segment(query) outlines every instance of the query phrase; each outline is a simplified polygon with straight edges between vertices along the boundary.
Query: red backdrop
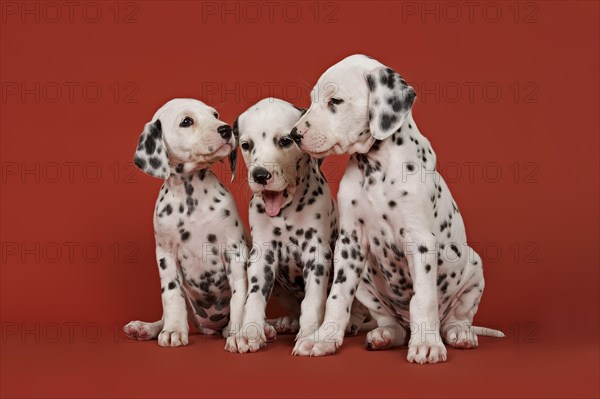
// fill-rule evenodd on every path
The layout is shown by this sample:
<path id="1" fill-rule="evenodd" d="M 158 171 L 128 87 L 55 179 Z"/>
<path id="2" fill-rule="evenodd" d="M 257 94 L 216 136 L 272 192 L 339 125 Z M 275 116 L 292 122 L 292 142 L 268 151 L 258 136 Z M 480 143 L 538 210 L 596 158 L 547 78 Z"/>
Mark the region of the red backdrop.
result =
<path id="1" fill-rule="evenodd" d="M 129 396 L 238 396 L 354 396 L 511 395 L 598 396 L 599 272 L 598 232 L 599 66 L 599 6 L 597 2 L 358 2 L 173 2 L 159 1 L 50 3 L 1 1 L 1 240 L 2 396 Z M 195 337 L 186 349 L 160 350 L 155 343 L 130 344 L 119 335 L 120 326 L 131 319 L 153 320 L 161 317 L 159 281 L 154 258 L 152 212 L 160 181 L 136 171 L 130 163 L 140 132 L 157 108 L 172 97 L 194 97 L 211 104 L 230 122 L 255 101 L 273 95 L 306 107 L 310 89 L 325 68 L 353 53 L 367 53 L 402 74 L 418 91 L 413 113 L 421 131 L 430 139 L 438 155 L 439 165 L 465 218 L 469 240 L 484 258 L 487 286 L 476 321 L 503 329 L 509 337 L 502 341 L 484 340 L 477 351 L 451 351 L 449 363 L 428 368 L 407 365 L 405 348 L 385 353 L 367 353 L 360 348 L 363 337 L 350 339 L 339 354 L 327 359 L 290 358 L 291 341 L 283 339 L 256 356 L 234 356 L 221 351 L 221 340 Z M 248 196 L 243 165 L 231 187 L 246 223 Z M 331 157 L 324 166 L 335 193 L 347 158 Z M 217 164 L 216 171 L 228 182 L 227 167 Z M 441 384 L 424 384 L 435 377 Z"/>

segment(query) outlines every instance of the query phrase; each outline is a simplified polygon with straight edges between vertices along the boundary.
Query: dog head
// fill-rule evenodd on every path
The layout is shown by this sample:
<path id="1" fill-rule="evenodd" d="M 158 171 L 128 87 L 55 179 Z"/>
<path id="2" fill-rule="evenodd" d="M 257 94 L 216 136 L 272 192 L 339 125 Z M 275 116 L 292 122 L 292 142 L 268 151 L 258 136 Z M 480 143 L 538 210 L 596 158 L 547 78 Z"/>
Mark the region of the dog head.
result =
<path id="1" fill-rule="evenodd" d="M 168 179 L 172 169 L 178 172 L 187 172 L 203 167 L 207 167 L 212 163 L 222 159 L 235 149 L 235 140 L 233 136 L 231 127 L 219 119 L 219 115 L 215 109 L 197 100 L 191 99 L 173 99 L 165 104 L 156 112 L 151 121 L 147 123 L 141 135 L 134 157 L 134 163 L 143 171 L 152 176 L 163 179 Z"/>
<path id="2" fill-rule="evenodd" d="M 404 122 L 409 115 L 416 96 L 415 92 L 400 75 L 377 61 L 364 55 L 353 55 L 330 67 L 319 79 L 311 94 L 311 105 L 289 134 L 303 150 L 316 157 L 321 157 L 334 153 L 363 153 L 368 151 L 375 140 L 382 140 L 392 135 Z"/>
<path id="3" fill-rule="evenodd" d="M 243 157 L 248 169 L 248 179 L 250 187 L 255 196 L 263 198 L 266 212 L 269 216 L 277 216 L 281 209 L 288 205 L 292 200 L 296 188 L 297 166 L 300 160 L 304 156 L 288 134 L 304 111 L 283 100 L 268 98 L 260 101 L 241 114 L 234 124 L 234 129 L 239 136 L 239 144 Z"/>

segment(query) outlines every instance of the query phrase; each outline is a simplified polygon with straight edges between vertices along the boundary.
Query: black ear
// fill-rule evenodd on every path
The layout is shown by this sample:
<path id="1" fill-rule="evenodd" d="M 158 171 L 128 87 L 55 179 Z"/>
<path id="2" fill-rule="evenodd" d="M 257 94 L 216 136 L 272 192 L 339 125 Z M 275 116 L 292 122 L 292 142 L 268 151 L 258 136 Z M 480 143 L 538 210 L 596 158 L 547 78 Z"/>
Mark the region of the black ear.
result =
<path id="1" fill-rule="evenodd" d="M 158 118 L 154 123 L 150 122 L 146 124 L 145 128 L 140 137 L 134 157 L 134 162 L 137 167 L 146 173 L 156 178 L 165 179 L 169 176 L 170 170 L 167 153 L 163 140 L 161 123 Z"/>
<path id="2" fill-rule="evenodd" d="M 366 76 L 366 80 L 369 90 L 369 125 L 372 136 L 376 139 L 381 140 L 388 137 L 400 128 L 408 116 L 416 97 L 416 93 L 412 87 L 408 85 L 402 77 L 391 69 L 384 66 L 380 66 L 373 70 Z"/>
<path id="3" fill-rule="evenodd" d="M 294 107 L 294 108 L 301 112 L 300 118 L 301 117 L 307 112 L 307 109 L 302 108 L 295 106 Z"/>
<path id="4" fill-rule="evenodd" d="M 230 167 L 232 174 L 231 182 L 233 182 L 235 178 L 237 162 L 237 155 L 239 142 L 239 138 L 238 119 L 237 117 L 233 124 L 232 131 L 233 135 L 235 139 L 235 146 L 228 156 Z"/>

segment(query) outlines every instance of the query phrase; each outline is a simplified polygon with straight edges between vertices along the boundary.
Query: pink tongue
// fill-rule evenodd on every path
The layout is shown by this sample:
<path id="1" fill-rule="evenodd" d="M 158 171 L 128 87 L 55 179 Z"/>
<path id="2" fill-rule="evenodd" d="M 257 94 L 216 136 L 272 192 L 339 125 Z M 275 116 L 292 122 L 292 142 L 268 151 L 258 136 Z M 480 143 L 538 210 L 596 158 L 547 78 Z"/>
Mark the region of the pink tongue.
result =
<path id="1" fill-rule="evenodd" d="M 277 216 L 279 213 L 285 199 L 282 192 L 264 191 L 263 194 L 263 199 L 265 203 L 266 213 L 270 216 Z"/>

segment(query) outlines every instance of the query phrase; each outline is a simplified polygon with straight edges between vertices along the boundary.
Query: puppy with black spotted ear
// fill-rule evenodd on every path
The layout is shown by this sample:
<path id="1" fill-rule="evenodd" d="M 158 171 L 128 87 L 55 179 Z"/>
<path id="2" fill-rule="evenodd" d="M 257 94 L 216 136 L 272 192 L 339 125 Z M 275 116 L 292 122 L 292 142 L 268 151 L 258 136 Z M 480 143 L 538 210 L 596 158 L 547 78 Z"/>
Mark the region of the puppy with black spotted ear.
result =
<path id="1" fill-rule="evenodd" d="M 232 196 L 209 168 L 212 164 L 223 159 L 236 149 L 236 142 L 230 126 L 220 120 L 216 110 L 200 101 L 192 99 L 173 99 L 161 107 L 143 130 L 133 161 L 140 169 L 151 176 L 165 180 L 155 205 L 154 222 L 157 261 L 161 284 L 163 315 L 161 320 L 152 323 L 133 321 L 123 327 L 125 332 L 131 339 L 146 340 L 157 338 L 160 346 L 179 346 L 188 344 L 189 318 L 201 334 L 215 334 L 222 332 L 227 339 L 226 350 L 237 351 L 234 335 L 242 320 L 243 302 L 246 295 L 247 283 L 245 270 L 247 255 L 247 236 Z"/>
<path id="2" fill-rule="evenodd" d="M 313 336 L 305 338 L 300 346 L 300 354 L 318 356 L 334 353 L 344 340 L 341 332 L 349 320 L 345 310 L 355 296 L 369 309 L 379 326 L 367 334 L 367 348 L 384 349 L 408 343 L 408 362 L 433 363 L 446 361 L 447 353 L 444 343 L 457 348 L 475 348 L 478 344 L 477 335 L 504 336 L 501 332 L 472 325 L 485 287 L 481 257 L 468 245 L 462 217 L 445 181 L 436 170 L 436 155 L 428 139 L 419 132 L 411 111 L 416 96 L 415 92 L 399 74 L 372 58 L 362 55 L 353 55 L 332 66 L 321 76 L 312 92 L 312 104 L 290 133 L 302 150 L 316 157 L 346 153 L 352 154 L 338 192 L 340 211 L 340 234 L 336 244 L 335 281 L 327 301 L 324 326 L 339 325 L 334 335 L 323 329 Z M 349 258 L 347 253 L 358 253 L 358 258 Z"/>
<path id="3" fill-rule="evenodd" d="M 249 288 L 245 305 L 243 327 L 237 339 L 239 353 L 256 352 L 278 333 L 297 333 L 297 339 L 314 333 L 322 321 L 332 263 L 332 250 L 338 231 L 337 223 L 338 211 L 317 160 L 300 151 L 289 136 L 289 131 L 301 116 L 304 111 L 283 100 L 268 98 L 257 103 L 241 114 L 234 124 L 234 132 L 239 138 L 241 151 L 248 169 L 248 181 L 253 194 L 249 207 L 249 216 L 253 242 L 248 268 Z M 265 309 L 272 291 L 290 313 L 274 321 L 272 327 L 265 321 Z M 367 313 L 366 309 L 353 309 L 354 325 L 352 332 L 356 333 Z"/>

